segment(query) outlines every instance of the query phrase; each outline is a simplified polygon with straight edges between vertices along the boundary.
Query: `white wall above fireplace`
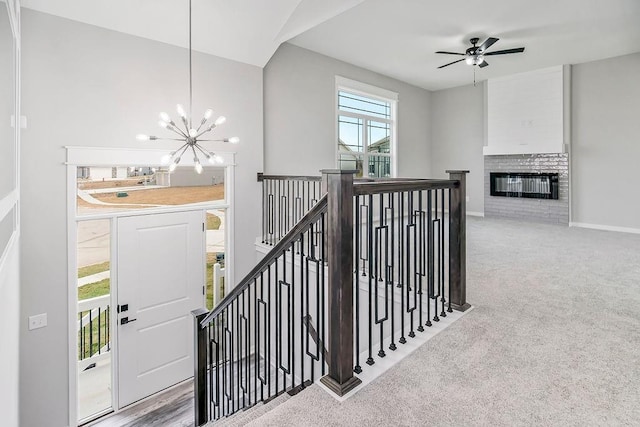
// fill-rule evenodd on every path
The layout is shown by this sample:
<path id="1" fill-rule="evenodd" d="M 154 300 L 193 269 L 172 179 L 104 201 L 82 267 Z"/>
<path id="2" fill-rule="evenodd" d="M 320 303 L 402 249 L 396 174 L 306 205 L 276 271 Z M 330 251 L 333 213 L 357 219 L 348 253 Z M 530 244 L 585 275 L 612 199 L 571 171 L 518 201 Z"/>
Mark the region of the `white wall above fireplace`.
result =
<path id="1" fill-rule="evenodd" d="M 570 113 L 569 108 L 570 92 L 570 66 L 558 66 L 549 68 L 487 80 L 487 144 L 483 149 L 483 155 L 539 154 L 544 153 L 564 153 L 568 151 L 570 135 Z"/>

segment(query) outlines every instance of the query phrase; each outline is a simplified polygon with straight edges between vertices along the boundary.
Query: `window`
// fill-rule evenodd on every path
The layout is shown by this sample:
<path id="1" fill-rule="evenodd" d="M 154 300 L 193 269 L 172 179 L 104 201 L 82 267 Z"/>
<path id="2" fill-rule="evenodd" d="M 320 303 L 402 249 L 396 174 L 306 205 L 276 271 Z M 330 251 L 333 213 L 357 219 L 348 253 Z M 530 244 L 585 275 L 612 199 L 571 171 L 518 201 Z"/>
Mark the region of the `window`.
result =
<path id="1" fill-rule="evenodd" d="M 339 169 L 352 169 L 358 171 L 356 177 L 395 177 L 395 112 L 397 108 L 397 94 L 375 87 L 337 77 L 337 161 Z"/>

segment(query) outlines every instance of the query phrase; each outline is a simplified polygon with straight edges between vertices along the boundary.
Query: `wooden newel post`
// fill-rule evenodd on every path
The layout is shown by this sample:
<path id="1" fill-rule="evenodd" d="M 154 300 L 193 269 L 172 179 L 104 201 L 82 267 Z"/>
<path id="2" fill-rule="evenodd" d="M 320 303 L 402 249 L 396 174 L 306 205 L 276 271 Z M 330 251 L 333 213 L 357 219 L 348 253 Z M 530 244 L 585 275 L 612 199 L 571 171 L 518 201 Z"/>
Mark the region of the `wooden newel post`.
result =
<path id="1" fill-rule="evenodd" d="M 449 210 L 449 244 L 450 282 L 450 293 L 449 297 L 451 308 L 460 311 L 466 311 L 470 306 L 466 300 L 466 174 L 470 172 L 466 170 L 446 170 L 449 175 L 450 179 L 459 181 L 459 186 L 450 191 Z"/>
<path id="2" fill-rule="evenodd" d="M 354 290 L 353 275 L 353 175 L 356 171 L 338 170 L 322 170 L 322 183 L 328 194 L 327 237 L 328 246 L 326 260 L 328 264 L 328 375 L 321 378 L 321 382 L 341 397 L 362 382 L 354 374 L 354 320 L 353 297 Z"/>
<path id="3" fill-rule="evenodd" d="M 192 311 L 194 322 L 194 393 L 195 399 L 194 404 L 195 426 L 202 426 L 208 422 L 207 392 L 206 384 L 207 370 L 207 328 L 201 328 L 200 323 L 209 312 L 202 308 Z"/>

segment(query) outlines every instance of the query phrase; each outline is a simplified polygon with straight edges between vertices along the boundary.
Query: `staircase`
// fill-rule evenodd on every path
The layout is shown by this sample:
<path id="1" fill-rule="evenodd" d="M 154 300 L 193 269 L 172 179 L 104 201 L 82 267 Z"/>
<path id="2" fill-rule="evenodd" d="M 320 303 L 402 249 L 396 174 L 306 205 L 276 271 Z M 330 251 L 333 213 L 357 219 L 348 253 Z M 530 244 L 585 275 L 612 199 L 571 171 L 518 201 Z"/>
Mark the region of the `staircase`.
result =
<path id="1" fill-rule="evenodd" d="M 360 384 L 377 363 L 403 346 L 418 342 L 425 331 L 447 318 L 467 309 L 465 286 L 465 171 L 451 171 L 449 180 L 396 179 L 354 180 L 352 171 L 331 170 L 318 177 L 259 176 L 263 186 L 263 207 L 261 244 L 269 249 L 263 258 L 211 312 L 201 310 L 193 312 L 196 349 L 195 364 L 195 425 L 200 426 L 212 420 L 219 420 L 302 391 L 317 380 L 338 396 L 344 396 Z"/>

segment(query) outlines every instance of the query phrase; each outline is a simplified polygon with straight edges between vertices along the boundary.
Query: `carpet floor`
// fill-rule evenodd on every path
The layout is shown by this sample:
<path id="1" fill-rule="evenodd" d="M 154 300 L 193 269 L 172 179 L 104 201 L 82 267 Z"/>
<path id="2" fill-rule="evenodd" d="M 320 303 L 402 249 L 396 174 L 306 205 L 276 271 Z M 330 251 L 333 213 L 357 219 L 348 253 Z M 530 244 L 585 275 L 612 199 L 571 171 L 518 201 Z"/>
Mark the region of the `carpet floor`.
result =
<path id="1" fill-rule="evenodd" d="M 504 220 L 468 218 L 467 299 L 476 308 L 351 398 L 340 404 L 317 386 L 312 386 L 248 424 L 254 426 L 448 426 L 471 425 L 511 426 L 528 425 L 578 426 L 591 425 L 640 425 L 640 235 L 635 235 Z"/>

